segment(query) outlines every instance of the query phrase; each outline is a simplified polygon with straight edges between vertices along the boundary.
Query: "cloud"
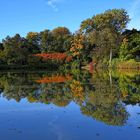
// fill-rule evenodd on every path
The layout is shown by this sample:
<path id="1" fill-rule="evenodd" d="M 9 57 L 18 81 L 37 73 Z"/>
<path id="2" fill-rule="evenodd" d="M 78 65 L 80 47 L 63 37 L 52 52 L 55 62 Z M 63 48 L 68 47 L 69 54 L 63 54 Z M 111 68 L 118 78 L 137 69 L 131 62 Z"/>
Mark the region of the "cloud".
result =
<path id="1" fill-rule="evenodd" d="M 57 4 L 63 1 L 64 0 L 47 0 L 47 2 L 46 2 L 48 6 L 52 8 L 55 12 L 58 12 L 58 9 Z"/>

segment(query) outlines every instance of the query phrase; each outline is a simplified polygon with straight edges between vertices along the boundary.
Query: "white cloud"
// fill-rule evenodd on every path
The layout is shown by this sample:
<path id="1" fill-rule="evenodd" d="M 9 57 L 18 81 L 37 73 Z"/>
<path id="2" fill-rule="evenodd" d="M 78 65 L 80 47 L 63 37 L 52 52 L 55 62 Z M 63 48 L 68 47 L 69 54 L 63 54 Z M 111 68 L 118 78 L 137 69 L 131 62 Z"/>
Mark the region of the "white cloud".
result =
<path id="1" fill-rule="evenodd" d="M 47 0 L 47 2 L 46 2 L 48 6 L 50 6 L 56 13 L 58 10 L 57 4 L 63 1 L 64 0 Z"/>

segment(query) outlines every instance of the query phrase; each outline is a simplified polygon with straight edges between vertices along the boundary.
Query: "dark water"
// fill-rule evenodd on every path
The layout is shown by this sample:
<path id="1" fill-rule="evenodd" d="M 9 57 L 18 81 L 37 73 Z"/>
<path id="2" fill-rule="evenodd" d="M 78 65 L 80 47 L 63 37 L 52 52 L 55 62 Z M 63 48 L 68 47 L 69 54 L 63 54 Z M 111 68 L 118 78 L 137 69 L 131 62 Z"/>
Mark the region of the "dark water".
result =
<path id="1" fill-rule="evenodd" d="M 0 139 L 3 140 L 125 140 L 123 139 L 132 140 L 140 140 L 140 76 L 138 72 L 97 72 L 89 73 L 85 71 L 74 70 L 70 72 L 24 72 L 0 72 Z"/>

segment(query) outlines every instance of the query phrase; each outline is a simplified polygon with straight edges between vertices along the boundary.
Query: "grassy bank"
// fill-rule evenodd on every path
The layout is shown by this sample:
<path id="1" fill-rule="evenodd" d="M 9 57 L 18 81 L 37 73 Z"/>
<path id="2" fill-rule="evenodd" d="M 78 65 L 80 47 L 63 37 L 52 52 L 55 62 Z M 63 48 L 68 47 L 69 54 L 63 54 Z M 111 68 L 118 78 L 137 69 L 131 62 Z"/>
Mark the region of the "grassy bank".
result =
<path id="1" fill-rule="evenodd" d="M 97 64 L 92 66 L 94 70 L 108 70 L 110 69 L 124 71 L 122 70 L 127 71 L 125 70 L 134 71 L 132 70 L 140 71 L 140 62 L 137 62 L 133 60 L 126 61 L 122 61 L 118 59 L 113 59 L 111 64 L 109 67 L 109 63 L 105 63 L 103 62 L 97 63 Z M 89 64 L 87 65 L 82 67 L 82 69 L 89 70 L 91 70 L 91 65 Z"/>
<path id="2" fill-rule="evenodd" d="M 112 64 L 112 68 L 121 69 L 133 69 L 140 70 L 140 62 L 137 62 L 133 60 L 126 61 L 114 60 L 113 60 Z"/>

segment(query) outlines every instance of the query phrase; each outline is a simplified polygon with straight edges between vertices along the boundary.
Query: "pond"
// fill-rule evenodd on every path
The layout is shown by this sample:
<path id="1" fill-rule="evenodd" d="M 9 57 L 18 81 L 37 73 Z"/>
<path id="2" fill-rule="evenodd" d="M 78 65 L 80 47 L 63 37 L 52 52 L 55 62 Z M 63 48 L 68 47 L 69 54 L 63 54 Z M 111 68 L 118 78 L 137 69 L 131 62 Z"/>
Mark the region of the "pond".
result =
<path id="1" fill-rule="evenodd" d="M 125 139 L 130 140 L 139 140 L 140 136 L 140 76 L 139 72 L 134 71 L 113 71 L 101 72 L 103 71 L 89 73 L 88 71 L 73 70 L 62 72 L 55 71 L 49 72 L 50 71 L 26 72 L 19 71 L 13 72 L 0 72 L 0 139 L 3 140 L 121 140 Z"/>

